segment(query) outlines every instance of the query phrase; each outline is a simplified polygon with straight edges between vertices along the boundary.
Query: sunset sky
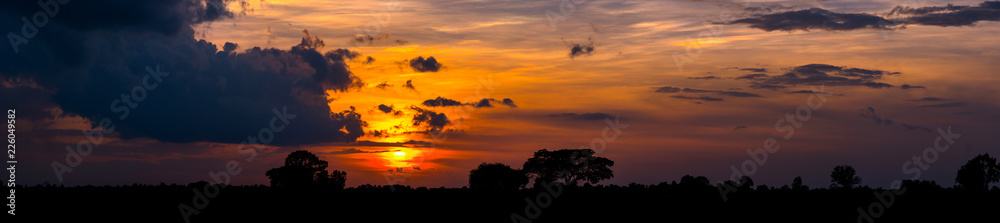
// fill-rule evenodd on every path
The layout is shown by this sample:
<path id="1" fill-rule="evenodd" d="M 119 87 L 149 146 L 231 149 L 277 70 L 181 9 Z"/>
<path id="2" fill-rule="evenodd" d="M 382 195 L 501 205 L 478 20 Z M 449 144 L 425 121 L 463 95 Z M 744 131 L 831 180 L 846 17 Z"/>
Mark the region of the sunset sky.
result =
<path id="1" fill-rule="evenodd" d="M 597 155 L 614 160 L 614 177 L 601 184 L 655 183 L 674 181 L 687 174 L 707 177 L 714 183 L 726 179 L 770 139 L 781 145 L 750 175 L 758 185 L 783 186 L 799 175 L 811 187 L 829 187 L 832 167 L 852 164 L 865 185 L 888 188 L 893 180 L 920 178 L 951 187 L 958 167 L 977 154 L 1000 155 L 1000 73 L 1000 2 L 919 0 L 893 1 L 769 1 L 497 0 L 277 1 L 170 0 L 158 1 L 69 2 L 60 6 L 32 38 L 23 32 L 24 20 L 45 10 L 30 0 L 0 9 L 0 31 L 9 33 L 0 48 L 1 105 L 17 109 L 19 176 L 27 184 L 96 185 L 186 183 L 211 179 L 209 172 L 223 171 L 232 159 L 243 169 L 231 179 L 231 184 L 268 184 L 264 172 L 281 165 L 287 153 L 307 149 L 330 163 L 329 170 L 347 171 L 347 187 L 396 183 L 414 186 L 457 187 L 468 185 L 468 172 L 482 162 L 500 162 L 519 168 L 536 150 L 589 148 L 604 145 Z M 100 130 L 102 118 L 115 124 L 71 172 L 58 173 L 52 163 L 67 164 L 67 154 L 88 138 L 84 131 Z M 241 143 L 270 127 L 274 140 L 259 147 L 251 160 Z M 949 130 L 960 135 L 947 151 L 925 155 L 926 148 L 948 144 L 936 139 Z M 275 111 L 294 114 L 281 131 L 274 128 Z M 138 89 L 146 94 L 129 109 L 121 95 L 134 97 Z M 154 88 L 148 70 L 170 73 Z M 802 122 L 787 139 L 788 121 L 789 116 Z M 604 130 L 617 119 L 621 132 Z M 913 163 L 915 155 L 923 162 L 925 169 Z M 16 44 L 11 34 L 28 40 Z"/>

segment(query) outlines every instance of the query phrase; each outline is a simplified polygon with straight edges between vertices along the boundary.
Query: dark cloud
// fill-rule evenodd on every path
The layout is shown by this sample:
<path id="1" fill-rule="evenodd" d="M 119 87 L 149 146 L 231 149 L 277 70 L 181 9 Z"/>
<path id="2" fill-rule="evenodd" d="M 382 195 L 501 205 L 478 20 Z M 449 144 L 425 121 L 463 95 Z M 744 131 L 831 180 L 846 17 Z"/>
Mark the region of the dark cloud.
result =
<path id="1" fill-rule="evenodd" d="M 595 49 L 595 44 L 590 37 L 589 39 L 588 37 L 589 43 L 584 44 L 576 43 L 568 43 L 564 42 L 570 49 L 569 57 L 572 59 L 579 56 L 588 56 L 592 55 Z"/>
<path id="2" fill-rule="evenodd" d="M 352 110 L 332 113 L 326 98 L 326 91 L 343 91 L 361 86 L 361 80 L 353 75 L 345 61 L 355 54 L 346 50 L 320 51 L 325 46 L 319 37 L 304 32 L 301 43 L 286 50 L 253 48 L 237 53 L 238 44 L 224 44 L 220 52 L 218 45 L 202 40 L 195 40 L 191 26 L 233 16 L 218 0 L 171 0 L 165 1 L 114 1 L 73 4 L 74 9 L 63 8 L 28 42 L 17 44 L 17 52 L 8 44 L 0 44 L 0 76 L 5 78 L 20 77 L 31 80 L 43 89 L 53 92 L 44 100 L 31 103 L 52 103 L 69 115 L 78 115 L 96 124 L 106 118 L 115 124 L 114 132 L 124 139 L 145 137 L 165 142 L 208 142 L 241 143 L 267 126 L 277 112 L 296 115 L 280 133 L 274 133 L 273 145 L 291 145 L 352 141 L 364 134 L 360 115 Z M 22 27 L 21 17 L 29 17 L 40 10 L 35 2 L 16 1 L 0 9 L 0 27 Z"/>
<path id="3" fill-rule="evenodd" d="M 369 56 L 367 56 L 365 61 L 364 61 L 361 63 L 368 65 L 366 64 L 371 64 L 375 62 L 375 59 L 373 57 Z"/>
<path id="4" fill-rule="evenodd" d="M 887 13 L 885 17 L 877 15 L 860 13 L 840 13 L 818 8 L 803 10 L 778 12 L 770 14 L 757 15 L 747 18 L 724 22 L 719 22 L 715 24 L 747 24 L 751 27 L 767 31 L 772 31 L 776 30 L 785 31 L 801 30 L 806 31 L 815 30 L 838 31 L 866 29 L 889 30 L 901 29 L 910 24 L 948 27 L 953 26 L 970 26 L 980 21 L 1000 21 L 1000 1 L 986 1 L 974 6 L 959 6 L 953 5 L 921 7 L 897 6 Z"/>
<path id="5" fill-rule="evenodd" d="M 910 101 L 921 102 L 928 102 L 945 101 L 949 99 L 946 99 L 934 97 L 925 97 L 923 98 L 910 100 Z"/>
<path id="6" fill-rule="evenodd" d="M 701 77 L 688 77 L 688 79 L 692 79 L 709 80 L 714 80 L 721 79 L 720 77 L 714 76 L 703 76 Z"/>
<path id="7" fill-rule="evenodd" d="M 376 84 L 376 88 L 383 89 L 383 90 L 389 87 L 392 87 L 392 85 L 388 84 L 388 82 L 387 81 L 383 81 L 383 82 L 377 85 Z"/>
<path id="8" fill-rule="evenodd" d="M 693 100 L 710 101 L 720 101 L 724 100 L 722 98 L 704 97 L 692 97 L 680 95 L 676 95 L 672 96 L 669 97 L 671 97 L 681 99 Z"/>
<path id="9" fill-rule="evenodd" d="M 383 104 L 379 104 L 381 105 L 378 105 L 378 109 L 384 113 L 390 113 L 392 112 L 394 108 L 391 105 L 389 106 Z"/>
<path id="10" fill-rule="evenodd" d="M 950 103 L 933 104 L 917 106 L 919 107 L 924 108 L 944 108 L 957 107 L 961 107 L 969 105 L 969 103 L 963 102 L 952 102 Z"/>
<path id="11" fill-rule="evenodd" d="M 980 21 L 1000 21 L 1000 1 L 985 1 L 976 6 L 957 6 L 953 5 L 924 7 L 917 8 L 898 6 L 888 13 L 891 15 L 906 15 L 911 17 L 904 18 L 907 23 L 914 24 L 949 27 L 947 26 L 970 26 Z"/>
<path id="12" fill-rule="evenodd" d="M 767 31 L 786 31 L 801 30 L 806 31 L 815 30 L 838 31 L 862 29 L 892 30 L 897 22 L 886 19 L 876 15 L 857 13 L 838 13 L 819 8 L 810 8 L 812 9 L 782 12 L 771 14 L 767 14 L 725 22 L 720 22 L 715 24 L 748 24 L 750 28 L 755 28 Z"/>
<path id="13" fill-rule="evenodd" d="M 476 108 L 480 108 L 485 107 L 489 108 L 494 107 L 493 104 L 494 103 L 510 106 L 508 107 L 516 107 L 516 106 L 512 100 L 508 98 L 504 98 L 503 100 L 498 100 L 491 98 L 484 98 L 479 101 L 475 103 L 470 103 Z"/>
<path id="14" fill-rule="evenodd" d="M 389 150 L 385 150 L 367 151 L 361 150 L 354 148 L 347 148 L 349 149 L 337 150 L 339 151 L 334 151 L 323 153 L 322 154 L 338 155 L 345 154 L 367 153 L 375 153 L 392 152 Z"/>
<path id="15" fill-rule="evenodd" d="M 882 117 L 878 115 L 873 107 L 870 106 L 864 109 L 859 109 L 860 113 L 859 115 L 876 123 L 876 125 L 893 126 L 896 122 L 888 118 Z M 899 123 L 903 128 L 904 131 L 917 130 L 921 130 L 929 133 L 933 132 L 928 128 L 919 126 L 906 123 Z"/>
<path id="16" fill-rule="evenodd" d="M 360 34 L 355 36 L 352 40 L 355 43 L 363 43 L 369 45 L 370 45 L 374 42 L 379 41 L 390 38 L 392 36 L 389 34 L 384 34 L 377 36 L 372 36 L 367 34 L 361 35 Z"/>
<path id="17" fill-rule="evenodd" d="M 747 80 L 755 80 L 761 78 L 765 78 L 769 76 L 765 74 L 755 73 L 757 74 L 748 74 L 741 76 L 735 78 L 735 79 L 740 80 L 740 79 Z"/>
<path id="18" fill-rule="evenodd" d="M 422 105 L 430 107 L 452 106 L 460 106 L 464 105 L 464 104 L 458 101 L 441 97 L 439 96 L 438 98 L 425 100 L 422 104 Z"/>
<path id="19" fill-rule="evenodd" d="M 681 89 L 676 87 L 663 87 L 655 89 L 654 92 L 661 93 L 673 93 L 677 92 L 694 93 L 714 93 L 728 96 L 737 97 L 763 97 L 757 94 L 745 92 L 730 91 L 714 90 L 694 89 L 690 88 L 685 88 Z"/>
<path id="20" fill-rule="evenodd" d="M 816 91 L 810 90 L 799 90 L 797 91 L 789 91 L 785 93 L 790 94 L 813 94 L 830 95 L 835 95 L 829 92 Z"/>
<path id="21" fill-rule="evenodd" d="M 749 86 L 750 88 L 755 89 L 761 89 L 778 90 L 786 88 L 785 86 L 771 84 L 759 83 L 751 83 Z"/>
<path id="22" fill-rule="evenodd" d="M 740 126 L 736 126 L 733 130 L 736 130 L 745 129 L 749 127 L 742 125 L 738 125 Z"/>
<path id="23" fill-rule="evenodd" d="M 905 84 L 904 84 L 900 86 L 900 88 L 905 90 L 906 89 L 912 89 L 910 88 L 917 89 L 926 89 L 926 87 L 922 86 L 916 86 Z"/>
<path id="24" fill-rule="evenodd" d="M 809 64 L 791 68 L 785 74 L 776 76 L 748 78 L 752 83 L 750 87 L 757 89 L 779 89 L 784 88 L 790 85 L 814 85 L 837 86 L 864 86 L 872 88 L 890 88 L 894 86 L 889 84 L 874 81 L 882 79 L 884 76 L 900 74 L 897 72 L 891 72 L 879 70 L 842 67 L 824 64 Z"/>
<path id="25" fill-rule="evenodd" d="M 547 115 L 551 117 L 564 118 L 578 120 L 597 120 L 614 119 L 616 116 L 608 114 L 598 112 L 596 113 L 584 113 L 580 114 L 576 113 L 567 113 L 553 114 Z"/>
<path id="26" fill-rule="evenodd" d="M 414 90 L 414 91 L 416 90 L 413 84 L 412 85 L 412 80 L 407 80 L 404 86 L 404 88 L 411 89 L 409 90 Z"/>
<path id="27" fill-rule="evenodd" d="M 865 109 L 860 109 L 861 113 L 859 115 L 866 118 L 871 120 L 877 124 L 878 125 L 883 125 L 890 126 L 894 124 L 894 123 L 895 122 L 890 119 L 881 117 L 876 113 L 874 108 L 872 107 L 868 107 Z"/>
<path id="28" fill-rule="evenodd" d="M 659 93 L 673 93 L 678 92 L 682 89 L 681 88 L 673 87 L 662 87 L 654 89 L 654 92 Z"/>
<path id="29" fill-rule="evenodd" d="M 410 107 L 417 112 L 412 119 L 413 126 L 426 126 L 428 130 L 433 131 L 440 131 L 447 125 L 451 123 L 447 116 L 443 113 L 439 113 L 414 106 Z"/>
<path id="30" fill-rule="evenodd" d="M 416 58 L 408 60 L 409 66 L 414 70 L 420 72 L 438 72 L 442 65 L 432 56 L 425 58 L 421 56 L 416 57 Z"/>
<path id="31" fill-rule="evenodd" d="M 758 72 L 759 73 L 763 72 L 767 72 L 767 69 L 765 68 L 739 68 L 739 70 L 744 71 Z"/>

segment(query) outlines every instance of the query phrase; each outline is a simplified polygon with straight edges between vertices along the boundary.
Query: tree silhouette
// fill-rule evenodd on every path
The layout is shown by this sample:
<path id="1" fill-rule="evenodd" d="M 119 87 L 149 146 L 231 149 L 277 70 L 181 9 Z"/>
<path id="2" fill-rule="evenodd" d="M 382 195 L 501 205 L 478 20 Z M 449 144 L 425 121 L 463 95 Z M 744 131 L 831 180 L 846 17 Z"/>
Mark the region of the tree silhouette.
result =
<path id="1" fill-rule="evenodd" d="M 803 185 L 802 180 L 803 179 L 799 176 L 798 176 L 793 179 L 793 182 L 791 186 L 791 189 L 798 191 L 799 190 L 808 190 L 808 186 Z"/>
<path id="2" fill-rule="evenodd" d="M 527 175 L 522 170 L 514 169 L 507 165 L 502 163 L 486 163 L 484 162 L 474 169 L 470 171 L 469 180 L 469 188 L 472 189 L 499 191 L 511 191 L 519 189 L 527 184 L 529 180 Z"/>
<path id="3" fill-rule="evenodd" d="M 523 166 L 523 170 L 531 177 L 535 179 L 535 185 L 539 184 L 543 182 L 555 182 L 561 179 L 564 184 L 575 185 L 578 180 L 582 180 L 592 183 L 596 183 L 602 180 L 613 178 L 613 172 L 609 167 L 614 165 L 613 161 L 603 157 L 594 156 L 594 151 L 590 149 L 569 149 L 550 151 L 543 149 L 536 152 L 533 157 L 528 159 Z"/>
<path id="4" fill-rule="evenodd" d="M 324 187 L 338 189 L 343 189 L 346 181 L 346 172 L 336 170 L 331 173 L 327 172 L 328 162 L 320 159 L 313 154 L 305 150 L 300 150 L 291 153 L 285 158 L 284 166 L 273 168 L 264 174 L 270 179 L 271 187 Z"/>
<path id="5" fill-rule="evenodd" d="M 989 188 L 989 184 L 991 183 L 1000 181 L 1000 164 L 997 163 L 996 158 L 990 157 L 988 153 L 986 154 L 979 155 L 968 161 L 965 165 L 961 166 L 957 174 L 956 183 L 958 184 L 964 189 L 975 191 L 983 191 Z"/>
<path id="6" fill-rule="evenodd" d="M 850 189 L 857 185 L 861 183 L 861 177 L 855 176 L 856 172 L 852 166 L 846 165 L 841 165 L 834 168 L 831 174 L 831 180 L 832 184 L 831 187 L 838 187 L 846 189 Z"/>

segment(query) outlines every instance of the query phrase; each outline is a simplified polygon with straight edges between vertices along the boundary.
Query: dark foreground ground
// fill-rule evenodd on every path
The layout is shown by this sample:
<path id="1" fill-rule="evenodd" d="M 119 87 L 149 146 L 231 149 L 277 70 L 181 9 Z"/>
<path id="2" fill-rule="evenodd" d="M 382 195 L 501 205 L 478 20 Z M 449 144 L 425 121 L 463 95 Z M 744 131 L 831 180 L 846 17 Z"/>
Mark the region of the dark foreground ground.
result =
<path id="1" fill-rule="evenodd" d="M 864 188 L 850 190 L 815 189 L 811 190 L 771 189 L 744 190 L 730 194 L 725 203 L 716 187 L 662 184 L 598 187 L 564 187 L 561 192 L 541 189 L 529 189 L 513 192 L 482 192 L 465 189 L 391 187 L 385 186 L 364 186 L 339 190 L 277 190 L 263 186 L 228 186 L 219 191 L 214 198 L 200 196 L 208 185 L 204 184 L 179 185 L 100 187 L 41 187 L 17 188 L 15 222 L 46 222 L 88 220 L 103 222 L 186 222 L 179 207 L 183 205 L 190 207 L 190 222 L 284 222 L 301 221 L 324 222 L 672 222 L 962 222 L 997 222 L 1000 212 L 1000 190 L 996 189 L 986 192 L 970 192 L 953 189 L 927 188 L 909 188 L 901 195 L 888 196 L 893 191 Z M 6 213 L 3 219 L 13 219 Z M 859 214 L 859 207 L 867 214 Z"/>

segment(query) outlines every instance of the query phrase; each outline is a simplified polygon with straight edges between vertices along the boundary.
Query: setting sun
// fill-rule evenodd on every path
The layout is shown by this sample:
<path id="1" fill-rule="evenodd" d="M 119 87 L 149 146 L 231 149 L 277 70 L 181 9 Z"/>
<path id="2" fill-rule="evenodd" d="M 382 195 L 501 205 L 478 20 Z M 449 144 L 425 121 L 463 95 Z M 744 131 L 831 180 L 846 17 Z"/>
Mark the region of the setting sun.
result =
<path id="1" fill-rule="evenodd" d="M 397 151 L 399 152 L 395 152 L 394 155 L 399 156 L 405 156 L 405 153 L 401 151 Z"/>

